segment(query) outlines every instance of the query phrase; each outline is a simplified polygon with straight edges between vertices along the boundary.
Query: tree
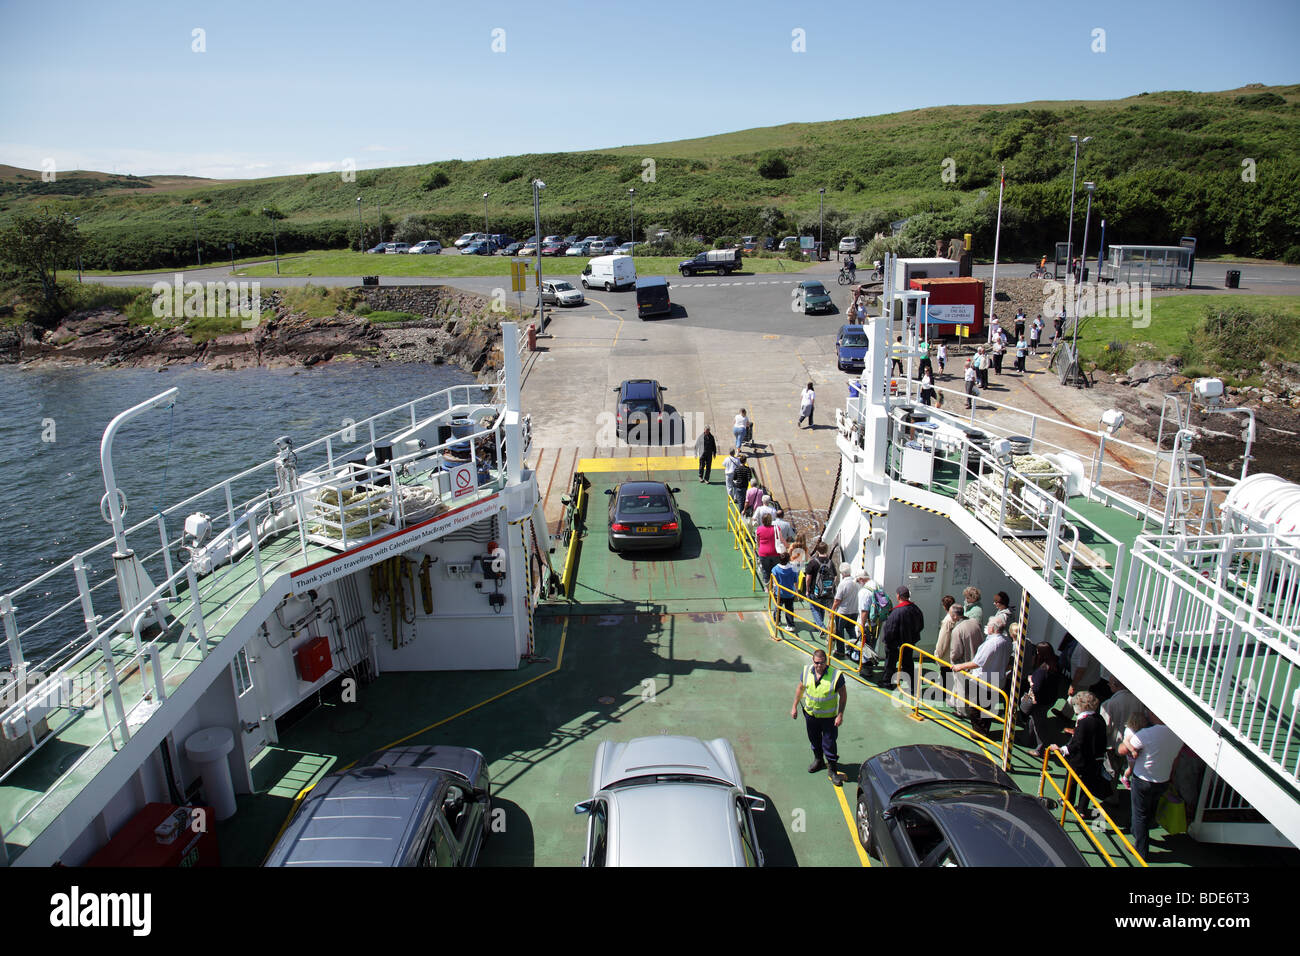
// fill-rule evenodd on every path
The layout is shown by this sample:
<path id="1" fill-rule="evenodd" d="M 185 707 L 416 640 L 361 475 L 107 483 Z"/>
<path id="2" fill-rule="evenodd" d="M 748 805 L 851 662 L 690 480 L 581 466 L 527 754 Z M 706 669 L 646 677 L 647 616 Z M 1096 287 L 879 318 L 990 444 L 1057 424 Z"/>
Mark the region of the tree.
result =
<path id="1" fill-rule="evenodd" d="M 82 241 L 76 225 L 66 213 L 51 213 L 44 209 L 37 215 L 15 214 L 6 228 L 0 231 L 0 260 L 26 291 L 39 292 L 40 300 L 35 316 L 39 324 L 52 323 L 62 315 L 62 298 L 57 282 L 57 267 L 80 250 Z"/>

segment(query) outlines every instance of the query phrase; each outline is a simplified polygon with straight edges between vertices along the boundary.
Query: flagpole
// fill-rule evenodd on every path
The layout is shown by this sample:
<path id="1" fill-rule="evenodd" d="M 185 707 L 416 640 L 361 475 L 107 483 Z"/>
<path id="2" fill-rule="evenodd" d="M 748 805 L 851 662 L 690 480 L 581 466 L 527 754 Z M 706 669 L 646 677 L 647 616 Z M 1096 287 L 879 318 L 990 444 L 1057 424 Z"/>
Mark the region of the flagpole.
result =
<path id="1" fill-rule="evenodd" d="M 1000 238 L 1000 229 L 1005 179 L 1005 168 L 1003 164 L 1000 168 L 1000 181 L 997 220 L 995 235 L 995 244 L 991 290 L 990 295 L 990 322 L 989 327 L 991 330 L 991 321 L 996 305 L 996 285 Z"/>

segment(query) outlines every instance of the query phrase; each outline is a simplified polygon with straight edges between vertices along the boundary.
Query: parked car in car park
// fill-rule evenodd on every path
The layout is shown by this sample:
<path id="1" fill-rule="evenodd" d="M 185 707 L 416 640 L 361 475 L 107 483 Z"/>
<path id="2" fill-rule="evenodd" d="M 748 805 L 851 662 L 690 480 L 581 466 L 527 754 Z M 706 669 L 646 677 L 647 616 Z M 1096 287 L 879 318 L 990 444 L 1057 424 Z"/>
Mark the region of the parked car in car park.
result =
<path id="1" fill-rule="evenodd" d="M 411 248 L 408 243 L 391 242 L 386 244 L 385 249 L 385 254 L 407 254 Z"/>
<path id="2" fill-rule="evenodd" d="M 1010 777 L 981 754 L 941 745 L 909 745 L 888 750 L 862 762 L 858 784 L 856 821 L 859 841 L 866 851 L 891 866 L 919 867 L 950 866 L 1082 867 L 1088 865 L 1042 798 L 1021 791 Z"/>
<path id="3" fill-rule="evenodd" d="M 562 306 L 571 306 L 582 305 L 585 300 L 583 293 L 566 280 L 544 279 L 542 283 L 542 299 L 544 303 Z"/>
<path id="4" fill-rule="evenodd" d="M 579 240 L 568 247 L 564 254 L 573 257 L 591 255 L 592 242 L 589 240 Z"/>
<path id="5" fill-rule="evenodd" d="M 501 250 L 501 255 L 508 256 L 516 256 L 524 246 L 524 242 L 513 242 Z"/>
<path id="6" fill-rule="evenodd" d="M 562 240 L 555 240 L 544 243 L 541 250 L 542 256 L 555 256 L 564 254 L 568 247 Z"/>
<path id="7" fill-rule="evenodd" d="M 423 240 L 410 248 L 409 254 L 440 254 L 442 250 L 440 242 L 433 240 Z"/>
<path id="8" fill-rule="evenodd" d="M 563 241 L 570 246 L 575 243 L 579 241 L 581 237 L 576 234 L 572 234 L 564 237 Z"/>
<path id="9" fill-rule="evenodd" d="M 766 800 L 747 793 L 734 750 L 727 739 L 702 740 L 683 736 L 657 735 L 624 742 L 603 741 L 598 744 L 591 779 L 592 797 L 574 806 L 575 812 L 588 816 L 587 840 L 582 862 L 584 866 L 762 866 L 765 858 L 759 846 L 753 813 L 766 810 Z"/>
<path id="10" fill-rule="evenodd" d="M 628 241 L 630 242 L 625 242 L 618 246 L 614 253 L 620 255 L 633 255 L 636 246 L 644 244 L 640 242 Z"/>
<path id="11" fill-rule="evenodd" d="M 367 254 L 384 254 L 387 247 L 387 243 L 381 242 L 371 248 L 364 251 Z"/>
<path id="12" fill-rule="evenodd" d="M 491 817 L 490 780 L 484 755 L 470 748 L 434 745 L 397 747 L 372 753 L 349 769 L 327 775 L 309 791 L 265 860 L 267 867 L 332 866 L 474 866 L 488 835 Z"/>
<path id="13" fill-rule="evenodd" d="M 536 256 L 538 252 L 538 246 L 535 240 L 529 240 L 524 243 L 522 247 L 518 250 L 517 254 L 522 257 L 529 257 Z"/>
<path id="14" fill-rule="evenodd" d="M 805 280 L 798 283 L 796 294 L 796 300 L 802 311 L 806 314 L 817 312 L 835 312 L 835 307 L 830 296 L 820 281 L 810 280 Z"/>
<path id="15" fill-rule="evenodd" d="M 488 238 L 486 233 L 476 232 L 472 232 L 461 235 L 454 243 L 454 246 L 459 249 L 471 242 L 477 240 L 482 241 Z"/>
<path id="16" fill-rule="evenodd" d="M 839 242 L 838 250 L 840 253 L 857 254 L 860 249 L 860 244 L 857 236 L 844 236 Z"/>
<path id="17" fill-rule="evenodd" d="M 615 248 L 603 239 L 598 239 L 591 242 L 590 247 L 590 251 L 593 256 L 601 256 L 613 254 Z"/>
<path id="18" fill-rule="evenodd" d="M 482 240 L 476 240 L 461 248 L 461 255 L 492 255 L 496 250 L 496 246 L 491 240 L 486 239 Z"/>
<path id="19" fill-rule="evenodd" d="M 582 272 L 581 283 L 584 289 L 594 287 L 603 287 L 606 292 L 621 288 L 634 286 L 636 281 L 635 265 L 632 257 L 608 255 L 592 258 Z"/>
<path id="20" fill-rule="evenodd" d="M 778 251 L 785 251 L 790 248 L 799 246 L 799 237 L 795 236 L 787 236 L 781 240 L 778 246 Z"/>

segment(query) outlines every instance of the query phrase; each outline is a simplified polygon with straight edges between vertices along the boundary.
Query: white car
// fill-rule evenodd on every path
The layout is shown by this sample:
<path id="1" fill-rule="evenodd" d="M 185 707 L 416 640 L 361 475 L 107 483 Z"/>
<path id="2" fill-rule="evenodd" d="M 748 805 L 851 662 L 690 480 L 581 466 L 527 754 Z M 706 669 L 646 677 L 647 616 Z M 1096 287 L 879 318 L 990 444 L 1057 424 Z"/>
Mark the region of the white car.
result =
<path id="1" fill-rule="evenodd" d="M 622 244 L 615 249 L 613 254 L 622 255 L 632 255 L 634 252 L 635 246 L 642 243 L 630 241 Z"/>
<path id="2" fill-rule="evenodd" d="M 385 254 L 408 254 L 410 250 L 409 244 L 396 242 L 386 243 Z"/>
<path id="3" fill-rule="evenodd" d="M 782 239 L 778 245 L 778 250 L 784 251 L 792 246 L 797 247 L 799 244 L 799 238 L 796 236 L 789 236 Z"/>
<path id="4" fill-rule="evenodd" d="M 459 249 L 472 242 L 478 240 L 486 241 L 488 237 L 486 233 L 473 232 L 464 234 L 456 240 L 454 244 L 455 248 Z"/>
<path id="5" fill-rule="evenodd" d="M 566 280 L 542 280 L 542 302 L 562 306 L 574 306 L 581 305 L 586 301 L 583 293 Z"/>
<path id="6" fill-rule="evenodd" d="M 838 250 L 840 253 L 857 254 L 860 250 L 859 239 L 855 236 L 844 236 L 839 242 Z"/>
<path id="7" fill-rule="evenodd" d="M 703 741 L 693 737 L 657 735 L 619 743 L 607 740 L 598 744 L 591 779 L 591 797 L 575 805 L 575 813 L 588 816 L 586 848 L 582 860 L 583 866 L 687 866 L 736 867 L 765 865 L 753 814 L 766 809 L 765 798 L 747 793 L 732 745 L 725 738 Z"/>
<path id="8" fill-rule="evenodd" d="M 440 254 L 442 250 L 441 244 L 435 240 L 425 240 L 416 244 L 410 248 L 409 254 Z"/>

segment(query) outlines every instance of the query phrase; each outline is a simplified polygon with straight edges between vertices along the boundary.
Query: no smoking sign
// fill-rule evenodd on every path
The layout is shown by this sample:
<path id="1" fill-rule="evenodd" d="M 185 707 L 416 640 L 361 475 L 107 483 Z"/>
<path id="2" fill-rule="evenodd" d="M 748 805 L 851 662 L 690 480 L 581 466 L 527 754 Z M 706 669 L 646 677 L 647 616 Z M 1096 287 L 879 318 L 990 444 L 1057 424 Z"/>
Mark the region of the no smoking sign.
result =
<path id="1" fill-rule="evenodd" d="M 450 471 L 453 497 L 458 498 L 475 491 L 477 487 L 477 477 L 472 464 L 463 464 Z"/>

